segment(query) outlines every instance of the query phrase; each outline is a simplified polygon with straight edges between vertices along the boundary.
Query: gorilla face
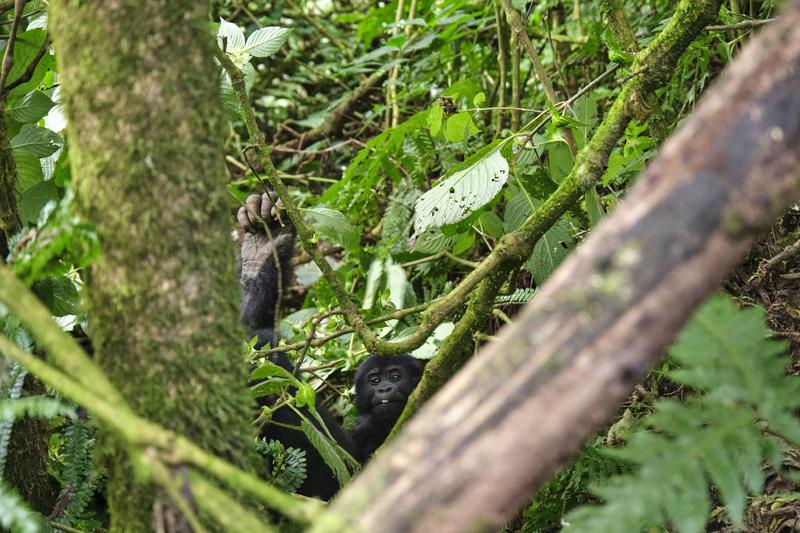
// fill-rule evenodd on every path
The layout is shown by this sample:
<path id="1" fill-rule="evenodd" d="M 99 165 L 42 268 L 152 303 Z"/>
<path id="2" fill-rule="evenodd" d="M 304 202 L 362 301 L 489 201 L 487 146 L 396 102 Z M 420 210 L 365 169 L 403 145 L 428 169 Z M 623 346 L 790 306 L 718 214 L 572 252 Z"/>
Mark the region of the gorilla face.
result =
<path id="1" fill-rule="evenodd" d="M 368 414 L 382 418 L 390 417 L 397 418 L 402 411 L 409 396 L 420 379 L 424 362 L 408 355 L 396 355 L 394 356 L 372 356 L 362 363 L 357 370 L 355 378 L 356 388 L 356 407 L 361 415 Z"/>
<path id="2" fill-rule="evenodd" d="M 404 407 L 408 396 L 413 388 L 410 372 L 402 366 L 395 364 L 391 364 L 383 367 L 377 366 L 369 371 L 365 377 L 366 381 L 367 396 L 371 397 L 369 410 L 377 416 L 398 416 Z"/>
<path id="3" fill-rule="evenodd" d="M 352 434 L 358 452 L 357 459 L 363 463 L 367 461 L 371 454 L 384 442 L 403 410 L 409 396 L 420 380 L 425 362 L 408 355 L 380 356 L 372 355 L 358 367 L 355 378 L 356 394 L 355 403 L 359 413 L 357 425 Z"/>

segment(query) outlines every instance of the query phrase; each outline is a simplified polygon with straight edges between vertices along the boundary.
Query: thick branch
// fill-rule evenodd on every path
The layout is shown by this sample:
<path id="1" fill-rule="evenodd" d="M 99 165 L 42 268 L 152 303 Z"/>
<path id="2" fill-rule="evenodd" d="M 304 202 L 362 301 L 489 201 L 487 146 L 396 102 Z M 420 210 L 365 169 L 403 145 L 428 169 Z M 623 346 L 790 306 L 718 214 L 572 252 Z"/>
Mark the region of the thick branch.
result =
<path id="1" fill-rule="evenodd" d="M 628 23 L 623 3 L 621 0 L 602 0 L 601 6 L 608 20 L 610 28 L 617 40 L 624 50 L 630 53 L 634 53 L 638 51 L 638 43 L 634 33 Z"/>

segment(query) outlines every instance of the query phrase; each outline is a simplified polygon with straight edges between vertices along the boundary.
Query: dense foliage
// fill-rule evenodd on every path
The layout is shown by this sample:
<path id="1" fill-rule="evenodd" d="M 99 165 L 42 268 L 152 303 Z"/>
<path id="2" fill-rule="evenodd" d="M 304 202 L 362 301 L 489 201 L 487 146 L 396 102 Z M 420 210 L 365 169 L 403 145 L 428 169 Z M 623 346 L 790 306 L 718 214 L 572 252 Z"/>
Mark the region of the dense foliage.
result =
<path id="1" fill-rule="evenodd" d="M 625 0 L 611 2 L 423 0 L 372 2 L 359 0 L 279 1 L 213 1 L 208 35 L 243 74 L 248 103 L 225 65 L 207 75 L 219 79 L 221 101 L 229 120 L 225 144 L 232 215 L 249 193 L 264 191 L 270 170 L 252 153 L 260 148 L 247 127 L 250 112 L 269 143 L 275 174 L 282 178 L 340 282 L 377 337 L 385 341 L 407 341 L 429 317 L 420 313 L 451 297 L 454 288 L 554 196 L 575 171 L 576 151 L 587 147 L 627 82 L 637 76 L 635 56 L 667 27 L 678 2 Z M 763 311 L 755 307 L 739 312 L 732 298 L 719 296 L 701 308 L 671 351 L 671 357 L 642 384 L 620 412 L 620 419 L 539 492 L 509 530 L 640 531 L 645 525 L 701 532 L 709 522 L 738 528 L 759 523 L 758 501 L 792 502 L 794 485 L 769 483 L 783 472 L 783 453 L 794 453 L 799 442 L 797 382 L 781 356 L 788 345 L 771 339 Z M 84 341 L 92 325 L 79 304 L 87 268 L 101 250 L 91 223 L 74 216 L 68 148 L 59 96 L 59 72 L 48 40 L 45 2 L 28 1 L 14 27 L 11 68 L 2 72 L 4 117 L 0 146 L 6 174 L 0 179 L 0 208 L 15 216 L 3 217 L 0 253 L 16 275 L 34 291 L 63 330 Z M 606 214 L 624 202 L 624 194 L 670 133 L 690 114 L 701 94 L 761 22 L 777 14 L 773 1 L 723 2 L 716 24 L 728 26 L 701 32 L 679 58 L 666 83 L 649 100 L 649 113 L 628 123 L 598 178 L 574 204 L 545 224 L 525 260 L 500 274 L 484 303 L 464 299 L 448 311 L 410 351 L 425 359 L 471 354 L 508 322 Z M 293 374 L 265 360 L 268 352 L 244 341 L 242 350 L 255 365 L 253 395 L 276 394 L 275 406 L 314 409 L 322 401 L 352 426 L 353 370 L 370 352 L 362 337 L 354 333 L 337 290 L 306 253 L 298 253 L 296 282 L 282 299 L 281 336 L 298 370 Z M 0 526 L 24 532 L 62 525 L 92 531 L 105 527 L 102 464 L 93 461 L 94 424 L 55 388 L 32 395 L 23 391 L 27 371 L 9 360 L 0 360 L 0 475 L 12 440 L 14 423 L 27 416 L 47 419 L 48 472 L 60 489 L 49 507 L 22 500 L 13 479 L 0 479 Z M 789 213 L 725 288 L 746 306 L 786 301 L 791 257 L 779 286 L 746 284 L 752 273 L 769 282 L 762 264 L 798 235 L 797 213 Z M 269 460 L 273 484 L 291 493 L 306 478 L 305 452 L 263 439 L 253 444 Z M 305 420 L 301 428 L 344 485 L 358 468 L 329 436 Z M 796 309 L 783 305 L 766 316 L 775 332 L 792 340 L 790 369 L 796 362 Z M 0 304 L 0 331 L 28 353 L 37 348 L 21 324 Z M 532 57 L 506 17 L 508 6 L 519 11 L 537 55 Z M 625 16 L 634 47 L 607 19 L 613 9 Z M 16 13 L 4 4 L 0 22 L 8 29 Z M 534 67 L 540 60 L 550 82 L 543 84 Z M 257 423 L 267 423 L 271 408 L 263 408 Z M 552 83 L 559 101 L 548 99 L 548 85 Z"/>

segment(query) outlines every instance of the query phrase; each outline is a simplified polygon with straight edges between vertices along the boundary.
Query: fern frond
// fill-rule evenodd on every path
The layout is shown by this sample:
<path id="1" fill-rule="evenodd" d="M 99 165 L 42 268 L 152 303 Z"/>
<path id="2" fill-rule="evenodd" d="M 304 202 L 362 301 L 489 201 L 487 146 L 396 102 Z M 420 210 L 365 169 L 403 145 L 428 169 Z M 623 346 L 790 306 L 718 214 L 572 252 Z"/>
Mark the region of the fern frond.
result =
<path id="1" fill-rule="evenodd" d="M 59 416 L 71 418 L 75 418 L 75 410 L 71 407 L 55 399 L 42 396 L 27 396 L 14 400 L 0 400 L 0 420 L 12 422 L 17 419 L 23 416 L 47 418 L 53 418 Z"/>
<path id="2" fill-rule="evenodd" d="M 763 481 L 762 463 L 767 460 L 775 461 L 778 441 L 758 428 L 763 422 L 791 442 L 800 443 L 800 424 L 793 413 L 800 404 L 800 379 L 785 375 L 785 343 L 772 340 L 761 309 L 752 307 L 741 312 L 729 297 L 715 297 L 696 312 L 669 353 L 682 367 L 669 373 L 673 380 L 704 392 L 683 402 L 661 401 L 655 404 L 655 413 L 644 419 L 642 426 L 651 430 L 632 433 L 626 448 L 608 451 L 614 457 L 639 465 L 635 473 L 619 477 L 594 492 L 607 502 L 601 506 L 584 506 L 569 514 L 565 531 L 592 531 L 639 532 L 648 527 L 662 527 L 668 524 L 677 531 L 687 533 L 704 531 L 711 506 L 710 483 L 715 486 L 733 524 L 742 527 L 747 495 L 761 492 Z"/>
<path id="3" fill-rule="evenodd" d="M 307 468 L 306 451 L 291 447 L 285 448 L 281 442 L 273 439 L 268 441 L 260 438 L 256 443 L 257 451 L 271 458 L 271 481 L 278 487 L 288 492 L 296 492 L 307 477 Z"/>
<path id="4" fill-rule="evenodd" d="M 12 402 L 18 401 L 21 395 L 24 382 L 27 372 L 25 368 L 15 363 L 11 363 L 9 375 L 9 386 L 7 396 L 7 401 Z M 0 478 L 2 477 L 7 456 L 8 447 L 13 427 L 14 418 L 9 416 L 8 418 L 0 416 Z"/>
<path id="5" fill-rule="evenodd" d="M 97 478 L 93 470 L 94 442 L 94 429 L 85 420 L 75 419 L 64 432 L 65 443 L 63 460 L 64 468 L 62 475 L 62 489 L 58 500 L 67 502 L 62 512 L 57 517 L 62 524 L 70 526 L 74 525 L 81 516 L 90 501 L 96 487 Z"/>
<path id="6" fill-rule="evenodd" d="M 535 296 L 537 289 L 533 288 L 518 288 L 512 293 L 508 295 L 497 296 L 494 303 L 525 304 Z"/>
<path id="7" fill-rule="evenodd" d="M 12 488 L 6 485 L 4 481 L 0 478 L 0 529 L 17 533 L 38 533 L 41 528 L 41 516 L 30 510 Z"/>

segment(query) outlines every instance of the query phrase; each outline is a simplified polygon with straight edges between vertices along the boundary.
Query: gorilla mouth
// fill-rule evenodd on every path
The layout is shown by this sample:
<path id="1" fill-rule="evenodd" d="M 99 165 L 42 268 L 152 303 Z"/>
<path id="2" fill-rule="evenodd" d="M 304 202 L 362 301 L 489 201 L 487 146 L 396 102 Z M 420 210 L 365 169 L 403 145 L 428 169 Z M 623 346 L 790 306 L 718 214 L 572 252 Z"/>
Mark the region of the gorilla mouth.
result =
<path id="1" fill-rule="evenodd" d="M 399 400 L 393 399 L 382 399 L 377 402 L 377 405 L 387 405 L 401 403 Z"/>

